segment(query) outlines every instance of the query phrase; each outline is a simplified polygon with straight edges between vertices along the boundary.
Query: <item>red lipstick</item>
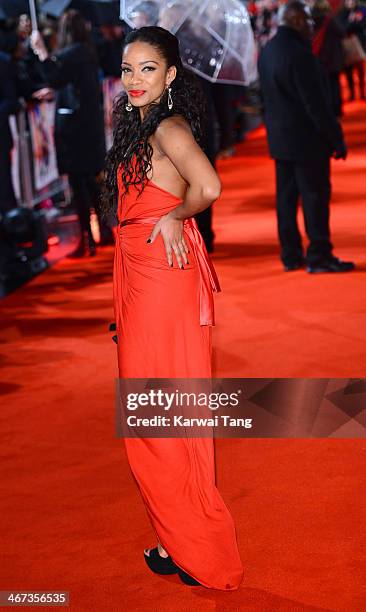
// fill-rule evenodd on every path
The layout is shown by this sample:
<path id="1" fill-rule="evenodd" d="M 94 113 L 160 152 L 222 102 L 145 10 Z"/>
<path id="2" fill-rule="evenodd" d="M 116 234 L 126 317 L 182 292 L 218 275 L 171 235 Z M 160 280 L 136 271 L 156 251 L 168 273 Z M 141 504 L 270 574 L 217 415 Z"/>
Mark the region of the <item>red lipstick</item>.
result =
<path id="1" fill-rule="evenodd" d="M 143 90 L 130 90 L 129 93 L 132 97 L 137 97 L 142 95 L 146 92 Z"/>

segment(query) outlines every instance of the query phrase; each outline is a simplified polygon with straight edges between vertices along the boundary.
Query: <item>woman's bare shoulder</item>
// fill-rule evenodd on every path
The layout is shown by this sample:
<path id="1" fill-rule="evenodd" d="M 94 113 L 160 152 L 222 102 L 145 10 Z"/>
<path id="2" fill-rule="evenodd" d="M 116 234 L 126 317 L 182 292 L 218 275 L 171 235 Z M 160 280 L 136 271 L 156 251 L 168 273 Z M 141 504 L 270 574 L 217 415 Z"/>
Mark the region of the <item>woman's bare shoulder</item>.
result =
<path id="1" fill-rule="evenodd" d="M 181 115 L 173 115 L 175 116 L 168 117 L 162 120 L 156 130 L 155 135 L 158 140 L 163 139 L 177 135 L 190 135 L 193 137 L 192 131 L 189 122 Z"/>

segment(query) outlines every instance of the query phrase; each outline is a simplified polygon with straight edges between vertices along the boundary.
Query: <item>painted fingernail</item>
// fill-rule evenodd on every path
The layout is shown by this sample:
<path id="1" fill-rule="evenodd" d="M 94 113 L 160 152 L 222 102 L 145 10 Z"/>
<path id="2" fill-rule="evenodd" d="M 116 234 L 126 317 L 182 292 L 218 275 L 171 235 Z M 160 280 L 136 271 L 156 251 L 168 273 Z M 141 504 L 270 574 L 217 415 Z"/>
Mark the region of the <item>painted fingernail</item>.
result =
<path id="1" fill-rule="evenodd" d="M 173 267 L 173 263 L 172 264 L 171 262 L 170 267 Z"/>
<path id="2" fill-rule="evenodd" d="M 151 243 L 151 239 L 149 238 L 147 241 L 147 243 Z"/>
<path id="3" fill-rule="evenodd" d="M 179 266 L 182 268 L 180 269 L 184 269 L 184 266 L 183 265 Z"/>

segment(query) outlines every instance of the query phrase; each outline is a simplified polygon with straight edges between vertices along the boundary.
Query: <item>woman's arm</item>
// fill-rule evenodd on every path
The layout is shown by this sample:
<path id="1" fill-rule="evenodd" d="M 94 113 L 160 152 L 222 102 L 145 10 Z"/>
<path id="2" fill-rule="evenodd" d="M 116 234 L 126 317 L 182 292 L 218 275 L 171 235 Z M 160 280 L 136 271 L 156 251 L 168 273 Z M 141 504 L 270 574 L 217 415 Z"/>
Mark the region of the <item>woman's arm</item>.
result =
<path id="1" fill-rule="evenodd" d="M 155 140 L 161 152 L 168 157 L 184 180 L 189 183 L 184 202 L 169 213 L 171 218 L 181 220 L 191 217 L 206 209 L 220 196 L 221 190 L 220 180 L 214 168 L 195 140 L 189 126 L 183 118 L 177 117 L 172 117 L 162 121 L 155 133 Z"/>
<path id="2" fill-rule="evenodd" d="M 31 46 L 41 63 L 40 68 L 43 76 L 49 85 L 55 89 L 60 88 L 73 81 L 73 62 L 76 58 L 72 50 L 66 49 L 63 50 L 56 55 L 49 55 L 41 35 L 38 31 L 34 31 L 31 36 L 30 41 Z"/>
<path id="3" fill-rule="evenodd" d="M 190 128 L 183 118 L 177 117 L 172 117 L 162 121 L 155 133 L 155 141 L 160 150 L 169 158 L 179 173 L 188 182 L 188 187 L 184 201 L 166 215 L 162 216 L 155 225 L 148 242 L 153 242 L 160 232 L 164 242 L 168 263 L 173 267 L 173 252 L 174 252 L 179 266 L 183 269 L 183 262 L 188 264 L 187 254 L 189 251 L 183 233 L 183 220 L 190 217 L 204 210 L 219 197 L 221 190 L 221 184 L 219 178 L 212 165 L 195 140 Z"/>

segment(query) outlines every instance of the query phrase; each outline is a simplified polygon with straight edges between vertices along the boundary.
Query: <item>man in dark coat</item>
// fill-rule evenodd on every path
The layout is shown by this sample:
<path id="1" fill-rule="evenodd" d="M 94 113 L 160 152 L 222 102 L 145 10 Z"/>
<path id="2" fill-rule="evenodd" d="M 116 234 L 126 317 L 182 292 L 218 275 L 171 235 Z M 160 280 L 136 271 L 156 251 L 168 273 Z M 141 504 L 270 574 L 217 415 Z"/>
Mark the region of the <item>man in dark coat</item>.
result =
<path id="1" fill-rule="evenodd" d="M 12 182 L 11 173 L 11 160 L 10 155 L 13 144 L 9 124 L 9 115 L 15 113 L 17 109 L 17 102 L 15 82 L 15 77 L 12 70 L 11 58 L 7 54 L 0 51 L 0 214 L 6 212 L 17 205 Z"/>
<path id="2" fill-rule="evenodd" d="M 353 270 L 353 262 L 344 262 L 333 256 L 329 225 L 329 204 L 331 192 L 330 175 L 330 158 L 345 159 L 347 152 L 341 128 L 333 112 L 324 83 L 319 62 L 312 53 L 310 44 L 311 32 L 311 19 L 305 5 L 298 0 L 294 0 L 283 7 L 277 34 L 264 47 L 259 60 L 259 69 L 264 107 L 264 120 L 266 125 L 271 157 L 275 159 L 276 175 L 278 232 L 281 246 L 281 258 L 286 270 L 294 270 L 302 267 L 306 261 L 308 273 L 339 272 Z M 301 197 L 309 246 L 304 260 L 302 242 L 297 223 L 297 208 L 299 197 Z"/>

